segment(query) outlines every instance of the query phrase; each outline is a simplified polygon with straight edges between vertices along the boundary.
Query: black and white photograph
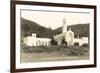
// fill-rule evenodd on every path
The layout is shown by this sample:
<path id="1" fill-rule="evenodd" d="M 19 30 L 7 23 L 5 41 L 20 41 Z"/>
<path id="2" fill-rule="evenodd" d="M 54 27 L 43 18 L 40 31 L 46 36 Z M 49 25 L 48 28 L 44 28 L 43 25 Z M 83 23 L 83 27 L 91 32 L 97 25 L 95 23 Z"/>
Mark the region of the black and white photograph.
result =
<path id="1" fill-rule="evenodd" d="M 96 67 L 96 6 L 88 5 L 67 4 L 57 3 L 53 3 L 33 2 L 25 2 L 15 1 L 17 2 L 12 2 L 11 17 L 11 71 L 14 72 L 33 71 L 52 70 L 64 69 L 79 68 L 92 67 Z"/>
<path id="2" fill-rule="evenodd" d="M 21 62 L 26 62 L 24 63 L 31 62 L 35 62 L 52 61 L 75 60 L 82 60 L 89 59 L 89 24 L 90 26 L 89 18 L 90 14 L 85 12 L 78 12 L 56 11 L 45 11 L 40 10 L 36 11 L 32 10 L 21 10 Z"/>

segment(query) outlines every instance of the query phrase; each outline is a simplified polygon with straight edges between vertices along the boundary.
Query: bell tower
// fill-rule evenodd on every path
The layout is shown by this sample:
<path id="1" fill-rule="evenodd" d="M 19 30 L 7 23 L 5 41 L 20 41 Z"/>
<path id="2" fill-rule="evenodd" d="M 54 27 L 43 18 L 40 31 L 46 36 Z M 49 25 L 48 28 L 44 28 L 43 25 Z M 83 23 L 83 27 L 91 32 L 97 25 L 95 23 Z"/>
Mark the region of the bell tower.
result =
<path id="1" fill-rule="evenodd" d="M 62 27 L 62 33 L 66 33 L 67 31 L 66 19 L 64 17 Z"/>

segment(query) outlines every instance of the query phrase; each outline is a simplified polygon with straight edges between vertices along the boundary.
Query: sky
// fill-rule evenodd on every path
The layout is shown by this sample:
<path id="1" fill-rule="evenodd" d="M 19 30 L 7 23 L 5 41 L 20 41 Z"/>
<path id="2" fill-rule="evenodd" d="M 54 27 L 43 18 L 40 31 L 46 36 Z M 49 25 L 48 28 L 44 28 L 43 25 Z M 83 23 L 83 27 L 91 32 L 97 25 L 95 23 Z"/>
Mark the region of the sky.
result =
<path id="1" fill-rule="evenodd" d="M 25 10 L 21 10 L 21 17 L 26 19 L 29 20 L 33 21 L 37 23 L 42 26 L 46 27 L 47 28 L 55 29 L 62 26 L 64 17 L 66 20 L 66 25 L 70 25 L 79 24 L 89 23 L 90 19 L 90 14 L 88 13 L 84 13 L 80 12 L 82 13 L 68 12 L 59 12 L 45 11 L 39 11 Z"/>

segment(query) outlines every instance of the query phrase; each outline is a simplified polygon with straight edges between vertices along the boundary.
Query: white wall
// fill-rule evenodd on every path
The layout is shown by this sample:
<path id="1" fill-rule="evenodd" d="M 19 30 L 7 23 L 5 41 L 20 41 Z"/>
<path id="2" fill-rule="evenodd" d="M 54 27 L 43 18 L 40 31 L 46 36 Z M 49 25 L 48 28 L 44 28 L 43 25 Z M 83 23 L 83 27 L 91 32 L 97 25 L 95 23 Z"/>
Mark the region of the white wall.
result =
<path id="1" fill-rule="evenodd" d="M 9 72 L 10 66 L 10 1 L 8 0 L 0 0 L 0 73 L 11 73 Z M 97 39 L 99 40 L 97 40 L 98 42 L 97 51 L 98 49 L 97 53 L 98 57 L 97 58 L 98 62 L 97 64 L 97 68 L 90 68 L 78 69 L 60 70 L 48 71 L 34 72 L 35 73 L 99 73 L 100 71 L 100 56 L 99 58 L 100 54 L 100 49 L 99 42 L 100 38 Z M 96 5 L 98 6 L 97 10 L 98 8 L 97 12 L 98 10 L 97 14 L 98 12 L 97 16 L 98 20 L 97 21 L 98 26 L 97 24 L 98 37 L 99 37 L 100 37 L 99 30 L 100 32 L 100 0 L 39 0 L 42 1 L 54 2 L 63 3 L 70 3 L 83 4 Z M 31 73 L 33 73 L 32 71 Z"/>

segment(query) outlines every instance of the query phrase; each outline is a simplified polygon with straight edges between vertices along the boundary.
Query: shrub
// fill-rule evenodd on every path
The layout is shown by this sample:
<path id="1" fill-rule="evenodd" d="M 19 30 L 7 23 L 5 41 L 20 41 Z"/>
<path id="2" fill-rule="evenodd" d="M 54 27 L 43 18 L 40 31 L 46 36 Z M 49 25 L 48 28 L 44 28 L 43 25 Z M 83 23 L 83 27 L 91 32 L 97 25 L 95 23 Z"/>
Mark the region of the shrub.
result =
<path id="1" fill-rule="evenodd" d="M 22 48 L 23 52 L 28 52 L 31 47 L 29 46 L 23 46 Z"/>
<path id="2" fill-rule="evenodd" d="M 51 45 L 57 45 L 57 43 L 54 39 L 53 37 L 51 41 L 50 40 Z"/>
<path id="3" fill-rule="evenodd" d="M 85 47 L 88 47 L 88 44 L 86 43 L 81 46 Z"/>
<path id="4" fill-rule="evenodd" d="M 36 48 L 38 49 L 34 49 L 33 52 L 36 53 L 41 53 L 45 51 L 41 48 Z"/>
<path id="5" fill-rule="evenodd" d="M 79 43 L 75 42 L 74 45 L 75 46 L 79 46 Z"/>

